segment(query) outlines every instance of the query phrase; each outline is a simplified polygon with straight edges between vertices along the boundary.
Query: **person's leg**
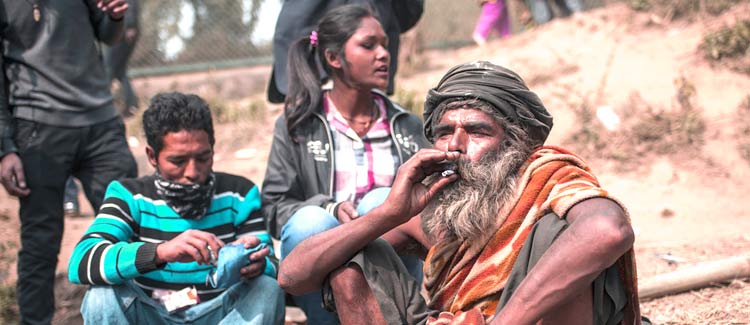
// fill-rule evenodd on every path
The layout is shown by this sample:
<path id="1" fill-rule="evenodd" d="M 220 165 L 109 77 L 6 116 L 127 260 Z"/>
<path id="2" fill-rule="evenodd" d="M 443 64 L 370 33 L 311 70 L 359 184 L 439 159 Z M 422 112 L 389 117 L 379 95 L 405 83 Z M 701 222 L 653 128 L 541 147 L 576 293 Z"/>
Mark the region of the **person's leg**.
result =
<path id="1" fill-rule="evenodd" d="M 256 324 L 260 325 L 269 324 L 283 324 L 285 313 L 285 295 L 278 285 L 275 279 L 265 275 L 261 275 L 251 280 L 241 282 L 242 286 L 223 298 L 223 306 L 230 306 L 230 310 L 218 324 Z"/>
<path id="2" fill-rule="evenodd" d="M 338 220 L 333 216 L 320 207 L 314 206 L 306 206 L 295 212 L 286 224 L 282 227 L 281 238 L 281 256 L 282 260 L 301 242 L 305 239 L 311 236 L 333 228 L 339 225 Z M 320 290 L 303 295 L 293 297 L 294 302 L 306 313 L 308 324 L 337 324 L 339 323 L 335 315 L 325 310 L 321 307 L 322 300 Z"/>
<path id="3" fill-rule="evenodd" d="M 90 127 L 82 140 L 81 159 L 78 164 L 79 167 L 75 174 L 82 184 L 87 197 L 92 206 L 95 215 L 97 213 L 101 204 L 107 187 L 111 181 L 126 177 L 133 178 L 137 176 L 137 166 L 125 138 L 125 128 L 121 118 L 116 118 Z"/>
<path id="4" fill-rule="evenodd" d="M 147 296 L 141 288 L 135 285 L 131 280 L 123 284 L 108 286 L 91 286 L 87 291 L 81 305 L 81 315 L 85 324 L 170 324 L 167 320 L 169 314 L 163 306 L 151 298 Z"/>
<path id="5" fill-rule="evenodd" d="M 120 84 L 120 92 L 123 97 L 125 105 L 123 114 L 132 114 L 131 109 L 137 109 L 138 105 L 138 100 L 133 90 L 127 75 L 127 65 L 130 57 L 134 51 L 137 39 L 131 41 L 125 40 L 113 46 L 105 48 L 104 53 L 104 60 L 108 75 L 110 80 L 117 80 Z"/>
<path id="6" fill-rule="evenodd" d="M 498 20 L 495 25 L 495 27 L 498 32 L 499 37 L 503 38 L 507 37 L 511 35 L 511 22 L 509 14 L 509 8 L 504 0 L 497 0 L 497 3 L 501 8 Z"/>
<path id="7" fill-rule="evenodd" d="M 364 319 L 368 319 L 368 324 L 386 324 L 386 321 L 375 297 L 360 267 L 354 263 L 346 267 L 343 267 L 331 273 L 330 283 L 335 301 L 337 313 L 342 324 L 355 324 L 360 322 Z"/>
<path id="8" fill-rule="evenodd" d="M 78 217 L 80 213 L 80 209 L 78 199 L 78 189 L 73 176 L 69 176 L 67 180 L 65 185 L 64 196 L 64 206 L 63 204 L 64 211 L 64 215 L 68 217 Z"/>
<path id="9" fill-rule="evenodd" d="M 536 23 L 541 25 L 547 22 L 551 19 L 551 12 L 547 2 L 547 0 L 527 0 L 527 4 Z"/>
<path id="10" fill-rule="evenodd" d="M 502 6 L 498 7 L 499 0 L 494 2 L 485 2 L 482 6 L 481 12 L 476 25 L 472 36 L 475 42 L 479 45 L 484 45 L 488 37 L 490 32 L 495 26 L 501 14 Z"/>
<path id="11" fill-rule="evenodd" d="M 76 135 L 77 129 L 55 127 L 17 119 L 16 142 L 19 147 L 19 155 L 22 161 L 27 184 L 31 194 L 19 199 L 20 203 L 19 215 L 21 224 L 21 248 L 18 253 L 17 270 L 18 274 L 17 289 L 17 300 L 20 310 L 21 324 L 50 324 L 54 313 L 54 278 L 64 225 L 63 210 L 63 194 L 65 183 L 70 173 L 73 158 L 77 150 Z"/>
<path id="12" fill-rule="evenodd" d="M 283 324 L 285 315 L 284 294 L 275 279 L 264 274 L 246 281 L 242 281 L 232 286 L 213 299 L 201 303 L 190 308 L 183 312 L 184 317 L 181 323 L 213 325 L 218 324 Z"/>
<path id="13" fill-rule="evenodd" d="M 377 239 L 368 245 L 337 271 L 333 273 L 329 281 L 323 284 L 323 297 L 326 308 L 330 310 L 335 310 L 342 319 L 351 316 L 357 317 L 359 313 L 367 313 L 367 319 L 379 320 L 384 319 L 387 324 L 422 324 L 431 316 L 435 316 L 438 312 L 427 308 L 426 303 L 420 292 L 420 288 L 404 267 L 394 250 L 385 240 Z M 373 296 L 378 306 L 371 305 Z"/>
<path id="14" fill-rule="evenodd" d="M 564 0 L 565 4 L 565 8 L 567 9 L 569 13 L 577 13 L 583 11 L 583 4 L 581 0 Z"/>
<path id="15" fill-rule="evenodd" d="M 357 210 L 360 215 L 364 215 L 376 207 L 382 204 L 386 199 L 391 190 L 388 186 L 374 189 L 365 195 L 360 201 L 357 206 Z M 421 286 L 423 277 L 423 260 L 416 256 L 400 256 L 401 259 L 408 272 L 414 277 L 417 282 L 417 284 Z"/>

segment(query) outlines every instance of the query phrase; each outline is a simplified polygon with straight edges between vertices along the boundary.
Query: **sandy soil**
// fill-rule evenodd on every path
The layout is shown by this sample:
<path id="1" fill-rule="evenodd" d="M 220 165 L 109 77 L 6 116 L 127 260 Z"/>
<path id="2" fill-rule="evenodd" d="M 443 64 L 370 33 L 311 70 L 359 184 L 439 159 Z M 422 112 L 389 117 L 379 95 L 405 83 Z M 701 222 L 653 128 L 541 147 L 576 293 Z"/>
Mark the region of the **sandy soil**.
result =
<path id="1" fill-rule="evenodd" d="M 518 72 L 540 96 L 555 117 L 555 127 L 547 143 L 560 144 L 578 127 L 573 108 L 585 102 L 595 106 L 608 105 L 620 113 L 634 92 L 651 106 L 669 109 L 675 106 L 675 80 L 683 76 L 696 87 L 695 104 L 701 111 L 707 123 L 705 143 L 698 152 L 687 155 L 655 156 L 629 171 L 617 168 L 609 161 L 586 156 L 603 185 L 628 206 L 636 234 L 635 248 L 638 260 L 638 272 L 641 279 L 722 258 L 745 254 L 750 250 L 750 204 L 746 193 L 750 192 L 750 162 L 741 158 L 736 147 L 737 124 L 734 118 L 738 107 L 750 94 L 750 77 L 710 66 L 696 50 L 705 32 L 750 16 L 750 4 L 745 3 L 720 16 L 664 23 L 647 14 L 633 12 L 622 4 L 594 10 L 572 18 L 558 20 L 507 39 L 491 41 L 485 47 L 423 52 L 418 66 L 405 68 L 410 73 L 397 76 L 397 87 L 422 95 L 453 65 L 475 59 L 483 59 L 503 64 Z M 750 323 L 750 279 L 739 279 L 728 283 L 717 283 L 707 288 L 641 302 L 643 313 L 657 324 L 725 324 Z M 135 83 L 142 96 L 147 97 L 159 91 L 175 90 L 196 92 L 204 96 L 230 101 L 244 108 L 263 101 L 269 67 L 262 67 L 138 79 Z M 217 128 L 217 155 L 215 169 L 240 174 L 261 183 L 270 144 L 271 121 L 281 112 L 278 106 L 269 106 L 256 120 L 224 124 Z M 0 191 L 0 237 L 6 241 L 0 263 L 0 279 L 7 285 L 15 282 L 14 256 L 18 239 L 17 201 Z M 66 231 L 58 270 L 64 273 L 71 248 L 91 221 L 91 209 L 84 209 L 85 218 L 66 219 Z M 57 323 L 78 324 L 75 298 L 60 297 Z M 141 142 L 131 148 L 138 159 L 142 173 L 148 172 Z M 70 296 L 79 289 L 63 282 L 57 286 Z M 664 256 L 668 254 L 680 261 L 672 263 Z"/>

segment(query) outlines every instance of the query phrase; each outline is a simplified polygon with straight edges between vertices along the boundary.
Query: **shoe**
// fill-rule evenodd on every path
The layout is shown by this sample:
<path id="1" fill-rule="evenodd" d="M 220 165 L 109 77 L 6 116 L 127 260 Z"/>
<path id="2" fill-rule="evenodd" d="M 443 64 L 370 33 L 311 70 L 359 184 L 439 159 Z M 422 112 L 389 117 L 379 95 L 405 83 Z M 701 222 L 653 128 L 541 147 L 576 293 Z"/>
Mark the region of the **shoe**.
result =
<path id="1" fill-rule="evenodd" d="M 64 205 L 64 216 L 67 217 L 75 218 L 80 216 L 80 213 L 78 205 L 74 202 L 65 202 Z"/>
<path id="2" fill-rule="evenodd" d="M 475 32 L 472 36 L 472 37 L 474 41 L 478 46 L 483 47 L 486 43 L 486 38 L 482 37 L 480 34 L 476 33 Z"/>

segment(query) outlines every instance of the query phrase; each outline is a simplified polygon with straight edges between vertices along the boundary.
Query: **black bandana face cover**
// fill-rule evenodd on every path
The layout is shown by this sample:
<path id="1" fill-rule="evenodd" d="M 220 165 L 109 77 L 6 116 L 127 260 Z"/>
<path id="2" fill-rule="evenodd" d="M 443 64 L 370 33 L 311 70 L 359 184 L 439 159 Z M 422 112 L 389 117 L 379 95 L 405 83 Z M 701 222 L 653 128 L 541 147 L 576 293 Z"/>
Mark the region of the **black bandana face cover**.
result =
<path id="1" fill-rule="evenodd" d="M 168 205 L 183 218 L 188 219 L 199 219 L 204 216 L 208 209 L 215 191 L 214 187 L 215 177 L 212 172 L 206 184 L 185 184 L 179 183 L 165 179 L 157 172 L 155 174 L 156 178 L 154 182 L 158 195 L 165 200 Z"/>

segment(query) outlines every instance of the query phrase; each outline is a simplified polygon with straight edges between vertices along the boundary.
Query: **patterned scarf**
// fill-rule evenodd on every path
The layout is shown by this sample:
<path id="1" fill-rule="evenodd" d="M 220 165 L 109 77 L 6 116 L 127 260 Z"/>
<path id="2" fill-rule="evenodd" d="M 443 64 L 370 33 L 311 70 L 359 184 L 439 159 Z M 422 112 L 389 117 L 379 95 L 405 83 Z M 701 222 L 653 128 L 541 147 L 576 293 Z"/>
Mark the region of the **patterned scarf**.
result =
<path id="1" fill-rule="evenodd" d="M 602 189 L 588 167 L 580 158 L 561 148 L 548 146 L 536 149 L 522 167 L 516 197 L 516 204 L 500 211 L 496 232 L 483 241 L 457 241 L 439 243 L 430 250 L 424 265 L 425 284 L 430 300 L 429 306 L 433 309 L 445 311 L 436 319 L 430 319 L 427 324 L 483 324 L 494 316 L 501 295 L 520 250 L 535 222 L 548 213 L 553 212 L 563 217 L 574 204 L 590 198 L 605 197 L 619 202 Z M 637 291 L 634 253 L 632 249 L 619 258 L 616 263 L 628 295 L 623 324 L 633 324 L 640 319 Z"/>
<path id="2" fill-rule="evenodd" d="M 188 219 L 200 219 L 207 211 L 211 203 L 214 193 L 215 175 L 211 173 L 207 183 L 203 185 L 197 184 L 184 184 L 175 182 L 165 179 L 156 171 L 154 183 L 158 195 L 177 213 L 183 218 Z"/>

